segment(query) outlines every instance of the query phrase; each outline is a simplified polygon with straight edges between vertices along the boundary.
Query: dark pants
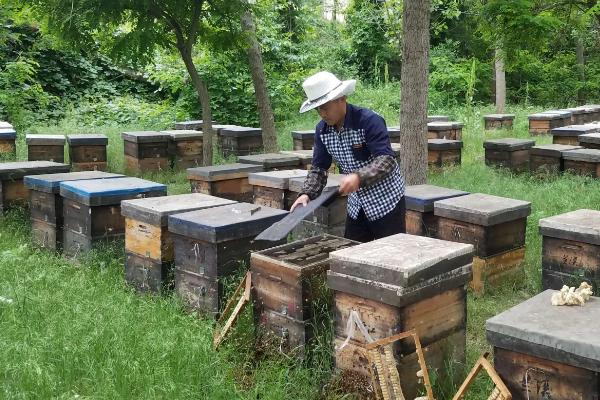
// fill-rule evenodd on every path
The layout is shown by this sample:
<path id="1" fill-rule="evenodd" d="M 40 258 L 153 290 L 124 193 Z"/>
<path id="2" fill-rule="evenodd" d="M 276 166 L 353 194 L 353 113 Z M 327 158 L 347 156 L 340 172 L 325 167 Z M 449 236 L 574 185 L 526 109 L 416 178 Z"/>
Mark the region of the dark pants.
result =
<path id="1" fill-rule="evenodd" d="M 405 233 L 405 198 L 403 196 L 394 209 L 380 219 L 373 221 L 368 220 L 362 208 L 358 215 L 357 219 L 353 219 L 347 215 L 345 230 L 345 237 L 359 242 L 366 242 L 392 235 L 400 233 Z"/>

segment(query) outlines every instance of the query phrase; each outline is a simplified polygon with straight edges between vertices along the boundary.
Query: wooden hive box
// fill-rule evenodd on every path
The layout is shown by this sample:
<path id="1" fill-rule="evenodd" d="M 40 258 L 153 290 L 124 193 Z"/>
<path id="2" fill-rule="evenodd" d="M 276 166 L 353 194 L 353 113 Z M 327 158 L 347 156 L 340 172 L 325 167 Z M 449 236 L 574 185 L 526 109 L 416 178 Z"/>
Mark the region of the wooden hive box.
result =
<path id="1" fill-rule="evenodd" d="M 106 135 L 100 134 L 79 134 L 77 135 L 68 135 L 67 140 L 69 148 L 69 156 L 73 171 L 106 171 L 108 167 L 107 161 L 107 151 L 108 139 Z"/>
<path id="2" fill-rule="evenodd" d="M 169 135 L 154 131 L 135 131 L 131 132 L 123 132 L 121 136 L 124 141 L 124 146 L 125 168 L 129 171 L 136 173 L 165 170 L 169 168 Z"/>
<path id="3" fill-rule="evenodd" d="M 568 171 L 575 174 L 589 176 L 596 178 L 600 177 L 600 149 L 593 149 L 583 148 L 585 149 L 580 149 L 563 152 L 564 166 L 565 171 Z"/>
<path id="4" fill-rule="evenodd" d="M 427 124 L 428 129 L 427 138 L 430 139 L 438 139 L 461 140 L 462 138 L 462 129 L 464 124 L 459 122 L 445 121 L 434 121 Z"/>
<path id="5" fill-rule="evenodd" d="M 406 214 L 405 220 L 406 232 L 408 234 L 431 237 L 435 238 L 437 229 L 437 218 L 434 214 L 434 202 L 440 200 L 470 194 L 467 192 L 430 185 L 421 185 L 407 186 L 405 190 Z"/>
<path id="6" fill-rule="evenodd" d="M 526 139 L 506 138 L 501 139 L 494 139 L 486 140 L 483 145 L 485 150 L 485 165 L 508 168 L 516 172 L 521 172 L 529 170 L 530 148 L 535 145 L 535 141 Z"/>
<path id="7" fill-rule="evenodd" d="M 556 173 L 564 171 L 564 160 L 562 156 L 564 151 L 579 149 L 582 147 L 581 146 L 577 146 L 558 144 L 545 145 L 533 146 L 530 150 L 530 168 L 532 172 L 551 173 Z"/>
<path id="8" fill-rule="evenodd" d="M 168 217 L 175 214 L 221 206 L 235 203 L 234 201 L 198 193 L 130 200 L 126 200 L 121 203 L 121 213 L 125 218 L 125 280 L 141 292 L 159 292 L 172 287 L 173 279 L 174 245 L 168 229 Z"/>
<path id="9" fill-rule="evenodd" d="M 600 105 L 585 105 L 587 106 L 582 106 L 585 108 L 587 117 L 586 119 L 586 123 L 595 122 L 600 122 Z"/>
<path id="10" fill-rule="evenodd" d="M 262 133 L 262 129 L 258 128 L 248 127 L 231 126 L 219 130 L 219 141 L 224 156 L 227 157 L 232 155 L 237 156 L 242 156 L 258 153 L 263 149 Z"/>
<path id="11" fill-rule="evenodd" d="M 177 130 L 191 130 L 200 131 L 202 130 L 203 120 L 187 120 L 189 121 L 184 121 L 176 122 L 174 125 L 174 129 Z M 217 123 L 213 121 L 211 125 L 213 125 L 213 129 Z"/>
<path id="12" fill-rule="evenodd" d="M 533 114 L 528 116 L 529 124 L 529 133 L 533 135 L 545 134 L 549 134 L 552 129 L 568 125 L 570 122 L 572 113 L 568 112 L 561 112 L 557 111 L 555 112 L 545 112 Z"/>
<path id="13" fill-rule="evenodd" d="M 203 166 L 203 133 L 196 130 L 169 130 L 160 132 L 169 135 L 169 155 L 170 161 L 174 169 L 178 170 Z"/>
<path id="14" fill-rule="evenodd" d="M 191 190 L 195 193 L 202 193 L 241 202 L 252 202 L 253 198 L 253 187 L 248 182 L 248 177 L 249 173 L 258 172 L 262 172 L 263 168 L 259 165 L 235 163 L 187 169 L 187 177 L 191 184 Z"/>
<path id="15" fill-rule="evenodd" d="M 484 115 L 484 122 L 485 130 L 506 129 L 512 129 L 515 116 L 514 114 L 491 114 L 487 115 Z"/>
<path id="16" fill-rule="evenodd" d="M 28 161 L 50 161 L 60 163 L 64 163 L 64 154 L 65 136 L 60 135 L 59 135 L 26 134 L 26 142 L 28 149 Z"/>
<path id="17" fill-rule="evenodd" d="M 596 132 L 598 133 L 592 133 L 580 135 L 578 138 L 579 139 L 579 143 L 582 147 L 586 148 L 595 149 L 600 149 L 600 132 Z"/>
<path id="18" fill-rule="evenodd" d="M 300 158 L 294 155 L 278 153 L 265 153 L 263 154 L 259 154 L 243 156 L 238 157 L 238 162 L 248 164 L 261 165 L 265 171 L 298 169 L 301 165 Z"/>
<path id="19" fill-rule="evenodd" d="M 296 195 L 289 190 L 289 182 L 291 178 L 305 178 L 307 174 L 307 170 L 283 170 L 281 171 L 259 172 L 249 174 L 248 180 L 249 184 L 253 186 L 254 200 L 254 204 L 261 205 L 278 209 L 282 209 L 289 210 L 291 206 L 296 199 Z"/>
<path id="20" fill-rule="evenodd" d="M 359 348 L 368 341 L 359 333 L 355 334 L 343 349 L 338 350 L 348 337 L 348 320 L 352 311 L 356 312 L 373 340 L 382 339 L 407 330 L 416 329 L 424 348 L 428 348 L 426 358 L 428 367 L 438 373 L 441 379 L 445 379 L 446 365 L 450 361 L 464 365 L 465 360 L 466 298 L 465 284 L 470 280 L 473 245 L 448 242 L 425 237 L 399 234 L 330 253 L 329 287 L 334 291 L 334 328 L 336 351 L 335 360 L 337 368 L 352 374 L 354 379 L 370 381 L 367 362 Z M 416 372 L 420 369 L 413 366 L 414 343 L 398 342 L 394 346 L 394 353 L 406 398 L 415 398 L 417 383 Z"/>
<path id="21" fill-rule="evenodd" d="M 313 336 L 315 326 L 324 323 L 329 323 L 329 314 L 331 310 L 332 295 L 326 285 L 326 272 L 329 268 L 329 252 L 349 247 L 359 243 L 350 240 L 328 235 L 320 235 L 258 252 L 253 252 L 250 259 L 254 297 L 255 320 L 262 331 L 275 335 L 279 341 L 284 340 L 283 348 L 299 355 L 304 356 L 304 347 Z"/>
<path id="22" fill-rule="evenodd" d="M 540 233 L 543 237 L 542 246 L 542 288 L 547 289 L 560 289 L 563 285 L 578 286 L 584 280 L 592 284 L 596 292 L 600 284 L 600 211 L 594 210 L 581 209 L 551 217 L 540 219 L 539 224 Z"/>
<path id="23" fill-rule="evenodd" d="M 488 285 L 494 286 L 500 284 L 507 278 L 518 276 L 522 273 L 522 266 L 525 254 L 525 240 L 527 217 L 531 212 L 531 203 L 524 201 L 478 193 L 441 200 L 434 203 L 434 213 L 438 220 L 437 237 L 446 240 L 464 243 L 469 243 L 475 245 L 475 257 L 473 261 L 473 276 L 472 287 L 476 294 L 482 294 Z"/>
<path id="24" fill-rule="evenodd" d="M 0 163 L 0 213 L 4 210 L 13 206 L 27 206 L 29 197 L 29 191 L 25 186 L 23 180 L 26 175 L 33 175 L 63 173 L 71 171 L 69 165 L 46 161 L 32 161 L 30 162 L 10 162 Z"/>
<path id="25" fill-rule="evenodd" d="M 175 259 L 175 290 L 190 309 L 214 315 L 218 314 L 224 302 L 223 293 L 223 279 L 236 274 L 249 265 L 251 250 L 261 250 L 284 243 L 284 241 L 276 242 L 254 241 L 255 236 L 287 215 L 286 211 L 245 203 L 236 204 L 195 211 L 169 216 L 169 231 L 173 238 Z"/>
<path id="26" fill-rule="evenodd" d="M 392 143 L 399 143 L 401 134 L 400 135 L 400 130 L 399 126 L 395 126 L 393 127 L 389 127 L 387 128 L 391 144 Z"/>
<path id="27" fill-rule="evenodd" d="M 448 165 L 461 165 L 461 157 L 463 142 L 459 140 L 437 139 L 428 139 L 428 165 L 431 167 L 442 167 Z"/>
<path id="28" fill-rule="evenodd" d="M 289 155 L 294 157 L 298 157 L 300 160 L 300 168 L 307 170 L 310 170 L 312 166 L 313 150 L 300 150 L 284 151 L 280 151 L 281 154 Z"/>
<path id="29" fill-rule="evenodd" d="M 303 130 L 299 131 L 292 131 L 293 147 L 294 150 L 312 150 L 314 146 L 314 142 L 315 130 Z"/>
<path id="30" fill-rule="evenodd" d="M 571 112 L 571 116 L 570 125 L 581 125 L 586 123 L 587 118 L 587 114 L 589 114 L 589 110 L 584 107 L 579 107 L 567 108 L 561 111 L 566 111 Z"/>
<path id="31" fill-rule="evenodd" d="M 486 325 L 487 342 L 494 347 L 494 367 L 511 393 L 513 400 L 542 400 L 546 399 L 559 400 L 594 400 L 600 398 L 600 337 L 597 323 L 600 319 L 600 299 L 594 296 L 583 306 L 551 306 L 551 296 L 555 291 L 547 290 L 508 310 L 487 320 Z"/>
<path id="32" fill-rule="evenodd" d="M 5 160 L 10 159 L 14 159 L 16 156 L 16 131 L 11 127 L 9 128 L 0 128 L 0 159 Z"/>
<path id="33" fill-rule="evenodd" d="M 332 201 L 317 208 L 313 214 L 307 217 L 292 231 L 292 235 L 296 240 L 324 234 L 328 234 L 340 237 L 344 237 L 347 212 L 347 196 L 340 195 L 336 197 Z M 293 203 L 302 190 L 305 180 L 304 176 L 297 178 L 291 178 L 289 182 L 290 199 Z M 329 174 L 326 187 L 338 187 L 343 176 L 338 174 Z"/>
<path id="34" fill-rule="evenodd" d="M 63 203 L 60 194 L 60 183 L 68 181 L 99 179 L 116 178 L 123 177 L 123 175 L 110 173 L 99 171 L 84 171 L 80 172 L 64 173 L 24 176 L 24 185 L 29 191 L 29 205 L 32 230 L 31 234 L 33 244 L 38 247 L 59 251 L 62 249 L 63 230 Z"/>
<path id="35" fill-rule="evenodd" d="M 597 132 L 600 130 L 600 126 L 597 126 L 593 124 L 586 125 L 570 125 L 563 127 L 555 128 L 550 131 L 553 136 L 553 144 L 561 144 L 577 146 L 579 143 L 578 137 L 583 134 Z"/>
<path id="36" fill-rule="evenodd" d="M 122 200 L 150 197 L 165 196 L 167 192 L 167 186 L 138 178 L 124 177 L 98 180 L 85 180 L 65 182 L 60 182 L 60 194 L 63 199 L 63 254 L 68 257 L 76 258 L 83 253 L 89 251 L 97 242 L 119 239 L 123 237 L 125 232 L 125 219 L 121 214 L 120 204 Z"/>
<path id="37" fill-rule="evenodd" d="M 427 118 L 427 123 L 434 122 L 446 122 L 450 121 L 450 120 L 449 116 L 443 115 L 428 115 Z"/>

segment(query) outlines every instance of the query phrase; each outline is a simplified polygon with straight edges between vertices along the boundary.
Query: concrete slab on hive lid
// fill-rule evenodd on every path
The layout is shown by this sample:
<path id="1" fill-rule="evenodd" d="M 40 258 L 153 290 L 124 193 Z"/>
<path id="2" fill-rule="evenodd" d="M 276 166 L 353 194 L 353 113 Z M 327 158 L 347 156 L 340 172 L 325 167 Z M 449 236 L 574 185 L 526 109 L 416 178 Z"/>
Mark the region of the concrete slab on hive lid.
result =
<path id="1" fill-rule="evenodd" d="M 531 203 L 526 201 L 478 193 L 456 197 L 434 202 L 434 215 L 484 226 L 489 226 L 511 221 L 518 219 L 527 217 L 531 212 Z"/>
<path id="2" fill-rule="evenodd" d="M 550 144 L 544 145 L 533 146 L 530 151 L 530 155 L 534 155 L 552 157 L 560 158 L 565 151 L 580 149 L 583 147 L 579 146 L 567 145 L 557 144 Z"/>
<path id="3" fill-rule="evenodd" d="M 575 137 L 584 134 L 596 132 L 600 129 L 600 127 L 593 124 L 586 124 L 582 125 L 571 125 L 563 127 L 555 128 L 550 131 L 553 136 L 568 137 Z"/>
<path id="4" fill-rule="evenodd" d="M 468 192 L 431 185 L 424 184 L 424 185 L 407 186 L 405 190 L 406 209 L 422 212 L 432 212 L 434 209 L 434 202 L 440 200 L 470 194 Z"/>
<path id="5" fill-rule="evenodd" d="M 568 240 L 600 245 L 600 211 L 587 209 L 582 209 L 540 219 L 539 224 L 540 233 L 544 236 L 548 236 Z"/>
<path id="6" fill-rule="evenodd" d="M 234 163 L 232 164 L 226 164 L 202 167 L 191 168 L 187 169 L 187 175 L 188 179 L 207 181 L 217 181 L 247 178 L 250 173 L 263 171 L 263 167 L 259 165 L 239 163 Z"/>
<path id="7" fill-rule="evenodd" d="M 22 178 L 27 175 L 49 174 L 70 172 L 70 165 L 48 161 L 24 161 L 22 162 L 10 162 L 0 163 L 0 180 L 17 180 Z"/>
<path id="8" fill-rule="evenodd" d="M 572 150 L 563 152 L 563 158 L 566 160 L 586 162 L 593 163 L 600 163 L 600 149 L 590 149 L 584 148 L 582 149 Z"/>
<path id="9" fill-rule="evenodd" d="M 596 133 L 593 133 L 580 135 L 578 138 L 579 142 L 581 143 L 600 144 L 600 132 Z"/>
<path id="10" fill-rule="evenodd" d="M 483 147 L 486 149 L 495 150 L 512 151 L 525 150 L 530 148 L 536 144 L 534 140 L 514 138 L 502 138 L 500 139 L 491 139 L 484 141 Z"/>
<path id="11" fill-rule="evenodd" d="M 308 172 L 309 171 L 297 169 L 295 170 L 287 170 L 263 172 L 250 173 L 248 177 L 249 184 L 256 186 L 259 186 L 285 190 L 289 189 L 289 182 L 291 178 L 306 177 Z"/>
<path id="12" fill-rule="evenodd" d="M 79 172 L 73 172 L 49 174 L 33 175 L 24 176 L 24 184 L 26 188 L 48 193 L 58 193 L 60 188 L 60 183 L 62 182 L 79 180 L 100 179 L 117 178 L 124 177 L 124 175 L 111 173 L 100 171 L 83 171 Z"/>
<path id="13" fill-rule="evenodd" d="M 56 135 L 34 134 L 26 134 L 26 143 L 29 145 L 64 145 L 66 139 L 64 135 Z"/>
<path id="14" fill-rule="evenodd" d="M 166 130 L 160 132 L 168 135 L 172 141 L 181 141 L 197 139 L 203 139 L 203 134 L 201 131 L 193 130 Z"/>
<path id="15" fill-rule="evenodd" d="M 226 137 L 243 137 L 262 136 L 262 129 L 258 128 L 250 127 L 232 126 L 219 130 L 219 135 Z"/>
<path id="16" fill-rule="evenodd" d="M 137 143 L 153 143 L 168 142 L 170 135 L 156 131 L 131 131 L 129 132 L 123 132 L 121 135 L 122 139 L 125 141 Z"/>
<path id="17" fill-rule="evenodd" d="M 300 159 L 296 156 L 291 155 L 287 154 L 275 153 L 266 153 L 262 154 L 259 154 L 243 156 L 238 156 L 238 161 L 241 163 L 261 165 L 266 169 L 272 168 L 293 166 L 300 165 Z"/>

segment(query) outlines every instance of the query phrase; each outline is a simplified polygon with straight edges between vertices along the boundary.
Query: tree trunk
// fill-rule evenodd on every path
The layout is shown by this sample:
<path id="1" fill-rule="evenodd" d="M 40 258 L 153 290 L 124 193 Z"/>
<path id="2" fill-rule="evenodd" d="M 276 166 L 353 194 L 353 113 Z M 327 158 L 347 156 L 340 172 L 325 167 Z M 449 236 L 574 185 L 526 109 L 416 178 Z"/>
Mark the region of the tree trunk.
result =
<path id="1" fill-rule="evenodd" d="M 429 52 L 430 0 L 405 0 L 403 7 L 401 94 L 400 128 L 401 134 L 401 166 L 407 185 L 425 184 L 427 180 L 427 124 Z"/>
<path id="2" fill-rule="evenodd" d="M 586 95 L 584 87 L 586 78 L 585 73 L 585 65 L 584 44 L 582 38 L 578 35 L 576 46 L 577 70 L 578 68 L 579 82 L 580 86 L 578 90 L 577 96 L 578 100 L 578 105 L 584 105 L 586 102 Z"/>
<path id="3" fill-rule="evenodd" d="M 505 72 L 504 55 L 503 51 L 499 45 L 495 50 L 494 62 L 496 90 L 495 89 L 496 98 L 495 96 L 496 112 L 500 114 L 505 113 L 506 97 L 506 85 Z"/>
<path id="4" fill-rule="evenodd" d="M 199 75 L 192 58 L 191 53 L 186 50 L 184 46 L 178 46 L 178 49 L 183 60 L 194 87 L 197 93 L 202 110 L 203 128 L 202 126 L 203 136 L 203 165 L 208 166 L 212 165 L 213 157 L 213 143 L 212 114 L 210 103 L 210 96 L 206 84 Z"/>
<path id="5" fill-rule="evenodd" d="M 338 0 L 333 0 L 332 9 L 332 22 L 335 24 L 337 21 L 337 14 L 338 4 Z"/>
<path id="6" fill-rule="evenodd" d="M 261 53 L 256 35 L 255 28 L 251 12 L 247 10 L 242 17 L 242 28 L 245 34 L 248 45 L 248 51 L 249 63 L 259 114 L 260 124 L 262 131 L 263 144 L 265 152 L 278 152 L 277 137 L 274 122 L 274 118 L 267 87 Z"/>

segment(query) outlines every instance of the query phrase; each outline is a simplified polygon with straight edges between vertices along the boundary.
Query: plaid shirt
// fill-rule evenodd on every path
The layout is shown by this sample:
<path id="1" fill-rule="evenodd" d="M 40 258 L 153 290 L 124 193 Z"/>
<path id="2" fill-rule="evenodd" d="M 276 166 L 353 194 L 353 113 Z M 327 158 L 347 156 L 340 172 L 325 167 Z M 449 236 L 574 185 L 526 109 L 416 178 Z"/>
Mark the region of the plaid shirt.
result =
<path id="1" fill-rule="evenodd" d="M 391 147 L 388 133 L 383 118 L 371 111 L 348 104 L 344 126 L 339 133 L 334 127 L 326 125 L 323 120 L 317 125 L 313 155 L 313 166 L 307 177 L 301 194 L 307 194 L 312 200 L 320 194 L 327 181 L 327 172 L 334 157 L 343 174 L 357 173 L 360 180 L 360 187 L 358 191 L 348 196 L 348 214 L 351 218 L 356 219 L 362 207 L 369 221 L 377 220 L 392 211 L 403 195 L 405 185 Z"/>

